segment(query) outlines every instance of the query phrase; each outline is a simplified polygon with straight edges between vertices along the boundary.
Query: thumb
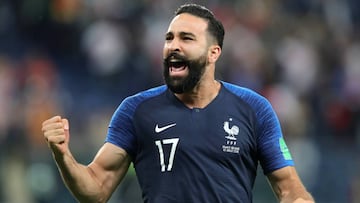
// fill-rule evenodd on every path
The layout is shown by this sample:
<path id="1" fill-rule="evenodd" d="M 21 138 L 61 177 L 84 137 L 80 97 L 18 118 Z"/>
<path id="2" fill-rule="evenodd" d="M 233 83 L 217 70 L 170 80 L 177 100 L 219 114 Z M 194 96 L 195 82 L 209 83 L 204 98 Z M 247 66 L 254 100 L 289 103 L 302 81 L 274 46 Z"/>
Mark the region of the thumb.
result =
<path id="1" fill-rule="evenodd" d="M 69 132 L 69 123 L 67 119 L 62 119 L 63 126 L 65 133 L 65 142 L 67 142 L 68 144 L 70 135 Z"/>

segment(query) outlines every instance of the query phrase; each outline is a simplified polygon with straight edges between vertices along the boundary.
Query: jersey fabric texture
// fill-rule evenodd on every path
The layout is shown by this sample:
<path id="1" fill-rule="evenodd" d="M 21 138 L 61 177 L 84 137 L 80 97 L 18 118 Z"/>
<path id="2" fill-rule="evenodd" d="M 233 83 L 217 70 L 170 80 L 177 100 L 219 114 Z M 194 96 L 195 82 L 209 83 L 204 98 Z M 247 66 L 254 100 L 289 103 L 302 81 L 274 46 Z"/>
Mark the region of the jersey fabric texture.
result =
<path id="1" fill-rule="evenodd" d="M 205 108 L 189 108 L 179 101 L 166 85 L 147 90 L 127 98 L 121 103 L 111 119 L 107 136 L 105 141 L 121 147 L 129 153 L 132 158 L 141 189 L 144 203 L 248 203 L 252 202 L 252 191 L 259 162 L 265 174 L 286 166 L 290 166 L 294 164 L 284 142 L 278 119 L 268 100 L 251 90 L 221 81 L 222 87 L 216 98 Z"/>

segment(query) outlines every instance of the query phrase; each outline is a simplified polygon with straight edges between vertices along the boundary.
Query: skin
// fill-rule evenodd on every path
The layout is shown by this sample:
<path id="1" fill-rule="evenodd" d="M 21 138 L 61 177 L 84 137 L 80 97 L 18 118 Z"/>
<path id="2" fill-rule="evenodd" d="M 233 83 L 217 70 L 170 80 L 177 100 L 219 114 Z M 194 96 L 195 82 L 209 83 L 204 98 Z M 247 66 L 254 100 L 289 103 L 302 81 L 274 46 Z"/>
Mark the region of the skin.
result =
<path id="1" fill-rule="evenodd" d="M 70 137 L 68 120 L 60 117 L 61 116 L 55 116 L 43 122 L 42 130 L 49 147 L 52 150 L 54 159 L 61 173 L 63 179 L 67 187 L 78 200 L 80 202 L 98 203 L 107 201 L 110 197 L 112 193 L 125 175 L 131 161 L 129 155 L 122 149 L 112 144 L 106 143 L 100 149 L 92 162 L 86 166 L 77 162 L 69 150 L 69 143 Z"/>
<path id="2" fill-rule="evenodd" d="M 186 14 L 181 14 L 175 17 L 170 24 L 166 37 L 163 53 L 164 58 L 172 52 L 176 51 L 192 59 L 200 57 L 203 53 L 205 49 L 207 53 L 207 64 L 205 68 L 205 71 L 198 85 L 194 88 L 192 92 L 183 94 L 175 94 L 177 98 L 190 108 L 196 107 L 199 108 L 205 108 L 217 95 L 221 86 L 219 82 L 215 80 L 215 63 L 221 55 L 221 48 L 212 41 L 214 41 L 211 36 L 207 33 L 207 22 L 203 19 L 184 13 Z M 192 33 L 190 34 L 183 34 L 185 33 Z"/>
<path id="3" fill-rule="evenodd" d="M 45 139 L 52 152 L 55 161 L 59 169 L 65 184 L 79 202 L 84 202 L 88 203 L 97 202 L 106 202 L 125 175 L 132 160 L 126 152 L 126 151 L 110 143 L 106 143 L 102 146 L 93 160 L 89 165 L 85 165 L 78 163 L 72 154 L 69 148 L 69 143 L 70 137 L 68 120 L 59 116 L 55 116 L 43 122 L 42 129 Z M 207 61 L 204 73 L 198 85 L 190 93 L 175 94 L 177 98 L 190 108 L 205 108 L 217 95 L 221 87 L 220 83 L 215 80 L 215 63 L 221 55 L 221 48 L 215 43 L 213 38 L 206 32 L 207 24 L 205 20 L 185 13 L 177 16 L 173 19 L 169 26 L 166 36 L 163 53 L 164 58 L 170 53 L 175 51 L 192 59 L 196 59 L 206 52 L 207 54 Z M 314 202 L 311 196 L 306 190 L 301 181 L 294 167 L 285 167 L 268 174 L 268 180 L 280 202 L 285 203 L 291 202 L 298 203 L 309 203 Z M 185 70 L 186 71 L 175 74 L 185 77 L 189 71 Z"/>

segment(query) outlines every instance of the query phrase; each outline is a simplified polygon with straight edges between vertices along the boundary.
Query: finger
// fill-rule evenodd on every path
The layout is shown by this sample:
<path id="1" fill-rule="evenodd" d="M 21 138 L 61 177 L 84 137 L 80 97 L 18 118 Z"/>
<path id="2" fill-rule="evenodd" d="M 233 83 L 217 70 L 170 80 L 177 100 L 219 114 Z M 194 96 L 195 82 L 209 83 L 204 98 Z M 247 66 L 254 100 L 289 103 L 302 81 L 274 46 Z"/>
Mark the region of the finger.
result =
<path id="1" fill-rule="evenodd" d="M 63 128 L 66 130 L 69 130 L 69 123 L 67 119 L 62 119 Z"/>
<path id="2" fill-rule="evenodd" d="M 69 130 L 69 123 L 67 119 L 62 119 L 63 127 L 65 135 L 65 142 L 69 142 L 70 137 Z"/>
<path id="3" fill-rule="evenodd" d="M 44 134 L 44 136 L 48 141 L 49 137 L 64 136 L 65 136 L 65 133 L 63 129 L 52 129 L 54 130 L 45 131 Z"/>
<path id="4" fill-rule="evenodd" d="M 65 134 L 68 134 L 69 130 L 69 123 L 67 119 L 62 119 L 61 125 L 63 130 L 64 130 Z"/>
<path id="5" fill-rule="evenodd" d="M 50 144 L 60 144 L 65 142 L 65 135 L 61 135 L 57 136 L 51 136 L 47 137 L 47 142 Z"/>
<path id="6" fill-rule="evenodd" d="M 42 130 L 43 132 L 56 129 L 63 129 L 63 123 L 61 122 L 57 122 L 55 123 L 49 123 L 42 126 Z"/>
<path id="7" fill-rule="evenodd" d="M 51 118 L 46 120 L 42 123 L 43 126 L 48 124 L 51 123 L 57 122 L 61 121 L 61 117 L 59 116 L 55 116 Z"/>

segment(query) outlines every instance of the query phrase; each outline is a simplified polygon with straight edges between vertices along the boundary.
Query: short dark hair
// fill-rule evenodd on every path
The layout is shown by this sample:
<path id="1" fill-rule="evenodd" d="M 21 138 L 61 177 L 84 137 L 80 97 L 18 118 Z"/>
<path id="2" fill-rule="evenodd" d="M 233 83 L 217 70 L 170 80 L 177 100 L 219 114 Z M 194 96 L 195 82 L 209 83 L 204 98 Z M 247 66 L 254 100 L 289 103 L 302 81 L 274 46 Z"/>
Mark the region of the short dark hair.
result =
<path id="1" fill-rule="evenodd" d="M 222 24 L 215 16 L 212 11 L 203 6 L 195 4 L 185 4 L 181 6 L 175 11 L 175 16 L 176 16 L 183 13 L 187 13 L 204 19 L 208 21 L 208 27 L 207 29 L 210 34 L 215 38 L 219 46 L 222 48 L 223 44 L 224 36 L 225 33 L 224 28 Z"/>

